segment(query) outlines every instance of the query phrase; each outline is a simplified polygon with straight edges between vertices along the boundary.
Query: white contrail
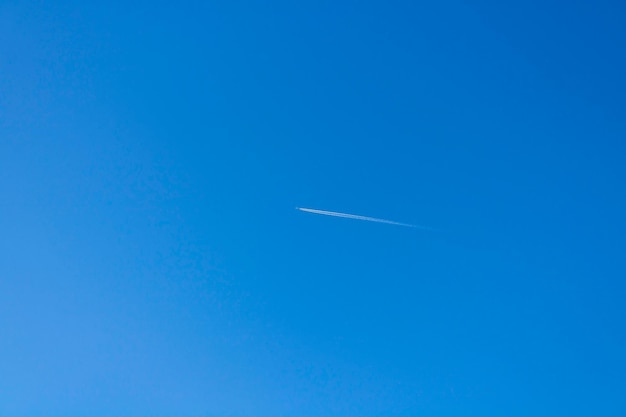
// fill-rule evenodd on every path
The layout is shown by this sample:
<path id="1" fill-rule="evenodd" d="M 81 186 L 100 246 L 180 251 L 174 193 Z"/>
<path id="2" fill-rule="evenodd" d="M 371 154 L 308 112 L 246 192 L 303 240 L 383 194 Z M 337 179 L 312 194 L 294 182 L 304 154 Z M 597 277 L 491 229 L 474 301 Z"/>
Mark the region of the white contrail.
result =
<path id="1" fill-rule="evenodd" d="M 329 211 L 306 208 L 296 207 L 296 209 L 301 211 L 306 212 L 317 214 L 351 219 L 367 221 L 401 226 L 406 227 L 417 228 L 427 230 L 435 230 L 428 227 L 423 226 L 404 223 L 382 219 L 358 215 Z"/>

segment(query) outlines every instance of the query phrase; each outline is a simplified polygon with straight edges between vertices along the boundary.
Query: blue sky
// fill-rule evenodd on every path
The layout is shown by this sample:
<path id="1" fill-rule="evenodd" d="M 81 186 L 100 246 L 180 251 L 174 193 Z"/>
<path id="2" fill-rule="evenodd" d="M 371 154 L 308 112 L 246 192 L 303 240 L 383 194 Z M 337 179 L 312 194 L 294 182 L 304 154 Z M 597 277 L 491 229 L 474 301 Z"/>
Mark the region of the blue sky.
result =
<path id="1" fill-rule="evenodd" d="M 626 99 L 626 8 L 617 1 L 512 1 L 375 2 L 369 1 L 265 2 L 244 0 L 212 2 L 76 2 L 4 1 L 0 7 L 0 415 L 18 416 L 503 416 L 623 416 L 626 412 L 626 314 L 625 125 Z M 344 212 L 433 227 L 436 233 L 294 211 L 296 206 Z"/>

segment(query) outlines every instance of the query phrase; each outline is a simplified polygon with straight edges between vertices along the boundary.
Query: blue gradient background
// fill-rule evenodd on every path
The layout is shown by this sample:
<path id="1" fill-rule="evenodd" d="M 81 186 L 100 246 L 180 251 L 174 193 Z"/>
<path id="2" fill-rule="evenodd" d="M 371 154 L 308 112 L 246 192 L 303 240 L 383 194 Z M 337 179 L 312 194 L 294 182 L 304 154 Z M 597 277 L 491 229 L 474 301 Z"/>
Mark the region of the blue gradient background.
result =
<path id="1" fill-rule="evenodd" d="M 0 4 L 0 416 L 592 416 L 626 416 L 626 217 L 626 24 L 626 7 L 619 1 L 366 1 L 228 1 L 210 2 L 137 2 L 5 1 Z M 442 231 L 435 233 L 297 212 L 296 205 L 427 225 Z"/>

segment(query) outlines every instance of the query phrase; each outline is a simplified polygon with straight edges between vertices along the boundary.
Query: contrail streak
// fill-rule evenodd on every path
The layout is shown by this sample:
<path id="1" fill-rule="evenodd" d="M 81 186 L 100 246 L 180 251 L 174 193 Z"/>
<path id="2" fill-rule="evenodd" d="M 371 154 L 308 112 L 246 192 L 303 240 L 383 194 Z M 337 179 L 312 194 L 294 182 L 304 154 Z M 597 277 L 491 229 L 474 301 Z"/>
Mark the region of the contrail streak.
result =
<path id="1" fill-rule="evenodd" d="M 358 215 L 329 211 L 306 208 L 296 207 L 296 209 L 305 212 L 317 214 L 322 215 L 338 217 L 380 223 L 388 224 L 406 227 L 422 229 L 427 230 L 435 230 L 428 227 L 423 226 L 404 223 L 388 220 Z"/>

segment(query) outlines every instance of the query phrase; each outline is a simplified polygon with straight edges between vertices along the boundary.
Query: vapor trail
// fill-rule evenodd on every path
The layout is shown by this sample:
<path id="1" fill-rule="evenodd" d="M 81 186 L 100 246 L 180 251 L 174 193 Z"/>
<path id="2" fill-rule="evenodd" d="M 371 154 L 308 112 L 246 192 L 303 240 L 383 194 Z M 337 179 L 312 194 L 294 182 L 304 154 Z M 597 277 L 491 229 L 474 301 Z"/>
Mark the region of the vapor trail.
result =
<path id="1" fill-rule="evenodd" d="M 301 211 L 306 212 L 322 215 L 338 217 L 365 221 L 388 224 L 406 227 L 422 229 L 427 230 L 434 230 L 430 228 L 423 226 L 404 223 L 388 220 L 364 216 L 344 213 L 329 211 L 306 208 L 296 207 L 296 209 Z"/>

